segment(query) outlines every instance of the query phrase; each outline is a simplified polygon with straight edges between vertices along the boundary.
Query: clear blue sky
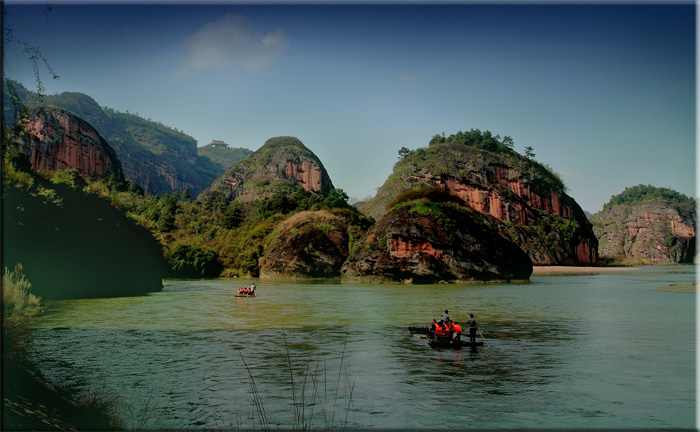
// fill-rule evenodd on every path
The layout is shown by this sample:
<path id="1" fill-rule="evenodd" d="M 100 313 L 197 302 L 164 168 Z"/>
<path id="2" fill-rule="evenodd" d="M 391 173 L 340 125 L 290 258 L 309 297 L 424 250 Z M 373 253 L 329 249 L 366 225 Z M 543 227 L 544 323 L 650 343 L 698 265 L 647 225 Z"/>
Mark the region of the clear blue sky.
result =
<path id="1" fill-rule="evenodd" d="M 392 171 L 400 147 L 423 148 L 433 135 L 477 128 L 513 138 L 518 152 L 531 145 L 537 158 L 562 176 L 572 197 L 587 211 L 596 212 L 615 194 L 639 183 L 671 188 L 696 197 L 696 6 L 693 2 L 671 4 L 629 3 L 614 5 L 597 3 L 423 4 L 280 4 L 216 3 L 204 6 L 180 3 L 110 4 L 52 2 L 50 12 L 43 1 L 34 4 L 6 2 L 5 24 L 16 37 L 38 47 L 60 79 L 52 80 L 46 69 L 41 70 L 47 94 L 74 91 L 86 93 L 103 106 L 136 113 L 184 131 L 203 145 L 217 139 L 256 151 L 271 136 L 295 135 L 322 160 L 335 185 L 356 199 L 372 196 Z M 19 45 L 5 44 L 4 74 L 33 88 L 34 82 L 30 63 Z"/>

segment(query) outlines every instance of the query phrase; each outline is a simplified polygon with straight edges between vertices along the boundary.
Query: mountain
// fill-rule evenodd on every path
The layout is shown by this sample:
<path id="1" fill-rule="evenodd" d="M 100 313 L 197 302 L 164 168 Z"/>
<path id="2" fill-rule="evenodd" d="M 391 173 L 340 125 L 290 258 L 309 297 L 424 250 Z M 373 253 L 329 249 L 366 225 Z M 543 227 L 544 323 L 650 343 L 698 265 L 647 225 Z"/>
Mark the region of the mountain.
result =
<path id="1" fill-rule="evenodd" d="M 121 164 L 115 152 L 111 147 L 90 124 L 69 111 L 54 107 L 37 107 L 32 110 L 24 133 L 14 137 L 13 141 L 18 144 L 19 150 L 29 158 L 31 169 L 55 171 L 61 169 L 75 169 L 79 172 L 88 176 L 107 177 L 114 177 L 117 181 L 124 182 L 124 176 Z"/>
<path id="2" fill-rule="evenodd" d="M 491 215 L 502 223 L 493 224 L 493 229 L 510 238 L 524 250 L 535 265 L 584 265 L 596 263 L 598 243 L 591 226 L 582 209 L 565 191 L 565 187 L 559 178 L 546 167 L 512 150 L 512 141 L 508 136 L 501 141 L 490 133 L 472 129 L 446 137 L 434 136 L 428 148 L 420 148 L 414 151 L 405 150 L 403 158 L 396 164 L 392 173 L 372 200 L 362 206 L 361 210 L 375 219 L 380 219 L 391 210 L 390 203 L 399 195 L 410 190 L 431 187 L 441 188 L 458 198 L 467 206 L 481 213 Z"/>
<path id="3" fill-rule="evenodd" d="M 305 278 L 334 278 L 339 276 L 341 267 L 348 255 L 349 230 L 347 221 L 340 215 L 331 213 L 328 209 L 317 211 L 305 211 L 294 214 L 277 226 L 274 231 L 261 264 L 260 276 L 278 278 L 282 277 Z"/>
<path id="4" fill-rule="evenodd" d="M 621 193 L 612 197 L 610 201 L 604 205 L 603 209 L 591 218 L 594 231 L 600 242 L 598 250 L 601 258 L 624 262 L 634 260 L 649 263 L 661 264 L 668 263 L 692 263 L 696 254 L 695 243 L 697 220 L 696 200 L 670 189 L 644 185 L 638 185 L 627 189 Z"/>
<path id="5" fill-rule="evenodd" d="M 239 162 L 235 166 L 213 182 L 211 186 L 200 194 L 198 200 L 211 203 L 216 197 L 222 197 L 229 201 L 237 200 L 244 201 L 255 201 L 281 192 L 292 194 L 298 188 L 319 196 L 327 196 L 334 188 L 329 175 L 318 157 L 299 140 L 293 137 L 278 137 L 270 139 L 259 149 L 247 158 Z"/>
<path id="6" fill-rule="evenodd" d="M 253 151 L 243 148 L 232 148 L 227 144 L 221 141 L 212 141 L 211 143 L 197 148 L 198 155 L 205 157 L 221 167 L 222 173 L 232 168 L 235 164 L 251 155 Z"/>
<path id="7" fill-rule="evenodd" d="M 14 83 L 17 94 L 27 106 L 56 106 L 70 111 L 91 124 L 114 149 L 120 161 L 126 178 L 140 185 L 146 194 L 160 194 L 188 189 L 191 194 L 196 196 L 227 169 L 209 158 L 198 154 L 197 143 L 191 136 L 155 121 L 144 119 L 137 114 L 120 112 L 110 108 L 101 108 L 97 102 L 89 96 L 82 93 L 66 92 L 56 95 L 47 95 L 42 98 L 18 84 Z M 5 92 L 3 106 L 7 118 L 13 118 L 14 111 L 9 94 Z"/>
<path id="8" fill-rule="evenodd" d="M 488 221 L 494 217 L 480 213 L 465 205 L 463 201 L 441 188 L 426 188 L 402 194 L 392 205 L 392 209 L 377 222 L 358 243 L 342 267 L 342 277 L 348 280 L 380 283 L 387 282 L 421 283 L 528 280 L 532 272 L 532 262 L 526 253 L 509 239 L 500 235 Z"/>

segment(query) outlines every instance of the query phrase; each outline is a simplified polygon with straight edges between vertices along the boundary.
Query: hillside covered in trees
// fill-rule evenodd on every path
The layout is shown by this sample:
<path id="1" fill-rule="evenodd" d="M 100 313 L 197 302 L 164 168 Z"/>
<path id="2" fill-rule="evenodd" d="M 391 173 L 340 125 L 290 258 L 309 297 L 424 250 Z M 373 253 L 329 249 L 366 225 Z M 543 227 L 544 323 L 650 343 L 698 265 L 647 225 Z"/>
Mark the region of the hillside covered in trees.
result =
<path id="1" fill-rule="evenodd" d="M 613 195 L 607 203 L 602 208 L 608 209 L 618 205 L 630 205 L 653 200 L 665 200 L 681 204 L 698 205 L 696 200 L 672 189 L 641 184 L 631 187 L 627 187 L 624 191 L 617 195 Z"/>

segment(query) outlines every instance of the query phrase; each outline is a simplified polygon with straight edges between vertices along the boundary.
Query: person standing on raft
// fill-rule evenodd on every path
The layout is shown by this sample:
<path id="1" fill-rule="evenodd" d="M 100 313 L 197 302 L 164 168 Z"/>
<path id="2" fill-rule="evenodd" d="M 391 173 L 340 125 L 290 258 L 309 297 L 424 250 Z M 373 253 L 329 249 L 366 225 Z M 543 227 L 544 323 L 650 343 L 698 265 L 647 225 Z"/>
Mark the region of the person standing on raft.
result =
<path id="1" fill-rule="evenodd" d="M 469 317 L 468 323 L 470 334 L 470 342 L 474 343 L 475 342 L 476 334 L 478 327 L 478 326 L 473 314 L 470 314 L 470 319 Z"/>

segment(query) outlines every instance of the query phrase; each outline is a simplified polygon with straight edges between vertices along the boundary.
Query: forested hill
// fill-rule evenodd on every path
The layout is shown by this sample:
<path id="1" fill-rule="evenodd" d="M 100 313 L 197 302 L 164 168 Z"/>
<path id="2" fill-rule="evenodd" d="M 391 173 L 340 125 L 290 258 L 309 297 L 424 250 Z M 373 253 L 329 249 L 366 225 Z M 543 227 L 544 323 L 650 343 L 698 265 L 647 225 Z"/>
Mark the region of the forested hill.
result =
<path id="1" fill-rule="evenodd" d="M 591 220 L 596 235 L 599 240 L 599 256 L 613 262 L 638 264 L 639 263 L 692 263 L 696 256 L 695 243 L 697 220 L 696 200 L 674 190 L 650 185 L 637 185 L 626 189 L 618 195 L 614 195 L 601 211 L 592 216 Z"/>
<path id="2" fill-rule="evenodd" d="M 114 149 L 122 164 L 126 178 L 142 186 L 146 193 L 162 194 L 167 192 L 188 190 L 192 195 L 197 195 L 230 167 L 225 167 L 208 157 L 199 155 L 196 140 L 182 131 L 142 117 L 137 113 L 122 112 L 106 107 L 102 107 L 91 97 L 82 93 L 66 92 L 55 95 L 48 95 L 38 98 L 36 93 L 28 90 L 18 83 L 12 83 L 19 98 L 29 107 L 38 106 L 55 106 L 67 109 L 90 123 Z M 10 96 L 4 91 L 3 108 L 7 118 L 12 119 L 14 110 Z M 237 157 L 245 158 L 245 152 L 230 155 L 231 160 L 235 163 Z"/>
<path id="3" fill-rule="evenodd" d="M 619 194 L 612 196 L 609 202 L 604 205 L 604 209 L 609 209 L 617 205 L 629 205 L 652 200 L 664 200 L 681 204 L 686 204 L 695 206 L 697 202 L 696 200 L 672 189 L 639 184 L 639 185 L 625 188 L 625 190 Z"/>

